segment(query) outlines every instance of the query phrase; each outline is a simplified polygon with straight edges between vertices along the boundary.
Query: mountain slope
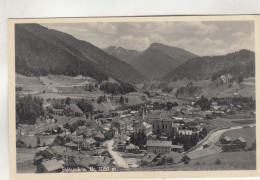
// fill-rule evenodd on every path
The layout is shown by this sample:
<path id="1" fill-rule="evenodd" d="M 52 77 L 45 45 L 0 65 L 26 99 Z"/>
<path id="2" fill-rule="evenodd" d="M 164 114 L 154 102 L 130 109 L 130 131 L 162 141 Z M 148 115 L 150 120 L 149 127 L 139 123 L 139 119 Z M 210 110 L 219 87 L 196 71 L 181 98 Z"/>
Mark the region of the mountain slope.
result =
<path id="1" fill-rule="evenodd" d="M 138 57 L 137 56 L 141 53 L 139 51 L 135 50 L 129 50 L 121 47 L 115 46 L 109 46 L 109 47 L 104 49 L 104 51 L 113 56 L 129 64 L 131 64 L 134 59 Z"/>
<path id="2" fill-rule="evenodd" d="M 109 54 L 122 60 L 131 65 L 142 73 L 146 78 L 151 79 L 162 77 L 179 65 L 192 58 L 197 57 L 197 56 L 191 53 L 180 48 L 168 46 L 160 43 L 152 43 L 149 48 L 142 52 L 135 50 L 129 50 L 121 47 L 111 46 L 103 50 Z"/>
<path id="3" fill-rule="evenodd" d="M 255 53 L 251 51 L 247 50 L 240 50 L 240 51 L 221 56 L 211 56 L 197 57 L 189 60 L 177 67 L 169 73 L 164 77 L 168 81 L 174 81 L 183 79 L 196 80 L 211 79 L 213 75 L 218 77 L 220 75 L 229 73 L 235 76 L 242 75 L 246 77 L 249 77 L 253 75 L 255 70 Z"/>
<path id="4" fill-rule="evenodd" d="M 37 76 L 51 74 L 61 74 L 73 76 L 78 75 L 83 75 L 92 77 L 98 80 L 103 80 L 111 77 L 133 83 L 141 82 L 144 78 L 138 71 L 126 63 L 108 54 L 102 50 L 87 42 L 79 40 L 70 35 L 55 30 L 51 30 L 37 24 L 20 24 L 15 26 L 16 72 L 18 73 L 31 76 L 35 75 Z"/>

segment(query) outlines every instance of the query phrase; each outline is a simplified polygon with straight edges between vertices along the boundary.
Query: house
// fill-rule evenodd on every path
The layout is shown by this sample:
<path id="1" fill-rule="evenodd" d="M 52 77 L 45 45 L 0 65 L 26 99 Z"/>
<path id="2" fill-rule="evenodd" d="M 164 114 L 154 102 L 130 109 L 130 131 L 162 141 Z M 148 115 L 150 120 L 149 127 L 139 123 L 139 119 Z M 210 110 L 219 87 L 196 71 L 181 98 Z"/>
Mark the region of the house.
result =
<path id="1" fill-rule="evenodd" d="M 142 166 L 147 165 L 152 165 L 152 162 L 155 162 L 157 157 L 159 156 L 159 154 L 151 153 L 153 152 L 148 152 L 141 160 L 141 164 Z"/>
<path id="2" fill-rule="evenodd" d="M 84 126 L 78 126 L 76 130 L 76 135 L 78 136 L 82 135 L 87 138 L 94 137 L 94 134 L 96 130 L 94 129 L 96 128 L 92 128 Z"/>
<path id="3" fill-rule="evenodd" d="M 221 144 L 228 144 L 233 141 L 232 140 L 230 137 L 226 136 L 220 139 L 220 141 Z"/>
<path id="4" fill-rule="evenodd" d="M 204 118 L 206 119 L 210 119 L 214 118 L 214 116 L 213 111 L 205 111 L 204 114 Z"/>
<path id="5" fill-rule="evenodd" d="M 197 158 L 205 157 L 210 155 L 215 154 L 222 152 L 222 151 L 221 147 L 216 146 L 212 146 L 210 147 L 209 147 L 205 149 L 194 151 L 192 151 L 186 154 L 182 157 L 181 161 L 185 163 L 183 164 L 188 164 L 190 160 L 199 159 Z"/>
<path id="6" fill-rule="evenodd" d="M 225 113 L 222 111 L 215 111 L 212 113 L 216 116 L 215 117 L 219 116 L 217 117 L 225 117 Z"/>
<path id="7" fill-rule="evenodd" d="M 246 146 L 246 140 L 244 138 L 240 137 L 238 138 L 237 139 L 226 144 L 221 144 L 223 152 L 224 151 L 236 151 L 245 150 Z"/>
<path id="8" fill-rule="evenodd" d="M 183 144 L 180 144 L 176 145 L 172 145 L 171 147 L 171 151 L 180 153 L 183 152 L 184 149 Z"/>
<path id="9" fill-rule="evenodd" d="M 147 141 L 146 145 L 148 154 L 149 152 L 157 154 L 165 154 L 170 152 L 171 150 L 172 145 L 172 141 L 161 141 L 147 140 Z"/>
<path id="10" fill-rule="evenodd" d="M 94 138 L 96 141 L 101 142 L 105 141 L 105 137 L 104 136 L 101 132 L 102 131 L 98 131 L 95 135 Z"/>
<path id="11" fill-rule="evenodd" d="M 124 152 L 126 148 L 126 145 L 124 141 L 119 141 L 116 143 L 116 147 L 117 151 Z"/>
<path id="12" fill-rule="evenodd" d="M 220 80 L 224 83 L 226 83 L 230 81 L 233 77 L 231 74 L 225 74 L 220 76 Z"/>
<path id="13" fill-rule="evenodd" d="M 136 133 L 143 133 L 147 136 L 152 135 L 153 128 L 151 124 L 146 123 L 148 122 L 143 122 L 142 120 L 138 122 L 134 122 L 133 125 L 133 132 Z"/>
<path id="14" fill-rule="evenodd" d="M 125 151 L 128 153 L 139 153 L 139 147 L 132 144 L 131 144 L 127 146 L 126 145 Z"/>
<path id="15" fill-rule="evenodd" d="M 112 122 L 111 127 L 114 129 L 116 129 L 120 132 L 125 132 L 126 128 L 126 123 L 122 120 L 116 120 Z"/>
<path id="16" fill-rule="evenodd" d="M 64 162 L 61 160 L 59 161 L 55 159 L 50 160 L 44 161 L 39 164 L 38 163 L 37 169 L 37 173 L 57 173 L 62 172 L 62 170 Z"/>
<path id="17" fill-rule="evenodd" d="M 234 92 L 233 95 L 233 97 L 239 97 L 239 93 L 238 92 Z"/>
<path id="18" fill-rule="evenodd" d="M 75 164 L 79 165 L 78 166 L 78 167 L 82 167 L 87 169 L 88 171 L 91 168 L 93 168 L 97 170 L 100 170 L 100 168 L 104 168 L 109 167 L 107 168 L 113 167 L 111 159 L 109 157 L 95 156 L 90 156 L 88 157 L 84 157 L 76 158 L 75 160 Z"/>
<path id="19" fill-rule="evenodd" d="M 54 156 L 55 155 L 53 151 L 51 150 L 53 149 L 48 148 L 47 149 L 40 151 L 35 154 L 35 157 L 37 159 L 36 157 L 38 156 L 42 156 L 44 160 L 45 159 L 51 160 Z"/>
<path id="20" fill-rule="evenodd" d="M 192 136 L 190 135 L 194 134 L 192 130 L 187 129 L 179 130 L 178 128 L 177 133 L 177 134 L 185 136 Z"/>
<path id="21" fill-rule="evenodd" d="M 51 111 L 53 114 L 63 116 L 64 114 L 64 110 L 62 109 L 58 109 L 54 108 L 52 109 L 51 110 Z"/>
<path id="22" fill-rule="evenodd" d="M 174 152 L 170 152 L 166 154 L 165 153 L 164 158 L 167 164 L 176 164 L 180 162 L 181 162 L 181 160 L 183 157 L 184 156 L 180 153 Z"/>
<path id="23" fill-rule="evenodd" d="M 69 149 L 65 149 L 67 150 L 65 151 L 61 154 L 61 158 L 65 163 L 65 165 L 70 165 L 75 163 L 75 158 L 80 157 L 81 155 L 79 151 L 74 151 Z"/>
<path id="24" fill-rule="evenodd" d="M 55 137 L 53 144 L 55 146 L 59 146 L 64 144 L 64 137 L 60 135 L 59 135 Z"/>
<path id="25" fill-rule="evenodd" d="M 34 157 L 34 164 L 36 164 L 36 165 L 40 163 L 41 163 L 44 158 L 42 155 L 38 155 Z"/>
<path id="26" fill-rule="evenodd" d="M 217 107 L 218 106 L 218 102 L 214 101 L 211 103 L 211 107 Z"/>
<path id="27" fill-rule="evenodd" d="M 90 138 L 86 139 L 86 140 L 82 142 L 81 147 L 82 149 L 86 150 L 90 150 L 95 146 L 96 142 L 93 138 Z"/>
<path id="28" fill-rule="evenodd" d="M 80 148 L 79 145 L 72 142 L 67 142 L 64 146 L 71 149 L 76 150 L 78 150 Z"/>

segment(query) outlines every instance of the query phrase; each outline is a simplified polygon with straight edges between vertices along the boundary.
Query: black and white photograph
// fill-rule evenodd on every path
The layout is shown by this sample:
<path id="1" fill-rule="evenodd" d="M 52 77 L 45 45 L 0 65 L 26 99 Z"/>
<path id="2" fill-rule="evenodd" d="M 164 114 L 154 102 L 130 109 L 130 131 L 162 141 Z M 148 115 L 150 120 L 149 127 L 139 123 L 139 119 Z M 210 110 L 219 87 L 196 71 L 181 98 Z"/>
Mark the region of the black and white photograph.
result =
<path id="1" fill-rule="evenodd" d="M 255 20 L 193 20 L 192 18 L 183 20 L 161 18 L 152 21 L 148 19 L 113 20 L 83 21 L 57 22 L 37 21 L 30 23 L 19 22 L 14 24 L 15 108 L 15 140 L 16 174 L 37 173 L 145 172 L 156 171 L 224 171 L 257 170 L 256 147 L 256 111 L 255 58 Z"/>

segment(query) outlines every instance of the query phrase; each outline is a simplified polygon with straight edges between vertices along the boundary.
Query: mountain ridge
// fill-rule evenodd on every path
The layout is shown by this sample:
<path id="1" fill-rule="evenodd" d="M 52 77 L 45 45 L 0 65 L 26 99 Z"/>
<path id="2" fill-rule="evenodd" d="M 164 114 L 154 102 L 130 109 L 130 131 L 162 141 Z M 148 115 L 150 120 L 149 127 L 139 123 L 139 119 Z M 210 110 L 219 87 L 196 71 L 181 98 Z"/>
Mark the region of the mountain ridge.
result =
<path id="1" fill-rule="evenodd" d="M 159 43 L 152 43 L 148 48 L 141 52 L 140 52 L 136 50 L 130 50 L 126 51 L 127 49 L 121 47 L 111 46 L 105 49 L 105 51 L 114 56 L 120 58 L 138 70 L 146 77 L 151 80 L 151 79 L 163 77 L 165 75 L 170 71 L 187 60 L 194 57 L 197 57 L 197 55 L 191 53 L 181 48 L 174 47 L 166 45 Z M 124 49 L 125 55 L 122 55 L 117 49 L 122 50 L 120 49 Z M 131 52 L 132 53 L 127 53 L 127 52 Z"/>
<path id="2" fill-rule="evenodd" d="M 236 76 L 243 72 L 244 76 L 252 76 L 249 71 L 252 71 L 254 74 L 255 68 L 254 70 L 255 64 L 255 54 L 253 51 L 242 49 L 242 50 L 231 53 L 225 55 L 217 56 L 210 56 L 196 57 L 191 59 L 180 65 L 163 77 L 168 81 L 173 81 L 185 79 L 192 80 L 198 80 L 209 79 L 213 77 L 213 75 L 217 73 L 216 77 L 222 74 L 228 73 L 232 73 Z"/>
<path id="3" fill-rule="evenodd" d="M 15 26 L 16 34 L 16 60 L 18 64 L 23 66 L 17 67 L 18 73 L 29 75 L 45 75 L 49 73 L 71 75 L 76 75 L 81 74 L 96 78 L 101 80 L 110 77 L 133 83 L 139 83 L 145 79 L 137 70 L 121 60 L 110 55 L 88 42 L 79 40 L 68 34 L 47 28 L 37 24 L 20 24 Z M 50 60 L 56 63 L 51 64 Z M 65 60 L 62 64 L 61 59 Z M 35 54 L 33 56 L 29 54 Z M 76 67 L 74 63 L 78 65 Z M 71 69 L 68 72 L 67 69 Z"/>

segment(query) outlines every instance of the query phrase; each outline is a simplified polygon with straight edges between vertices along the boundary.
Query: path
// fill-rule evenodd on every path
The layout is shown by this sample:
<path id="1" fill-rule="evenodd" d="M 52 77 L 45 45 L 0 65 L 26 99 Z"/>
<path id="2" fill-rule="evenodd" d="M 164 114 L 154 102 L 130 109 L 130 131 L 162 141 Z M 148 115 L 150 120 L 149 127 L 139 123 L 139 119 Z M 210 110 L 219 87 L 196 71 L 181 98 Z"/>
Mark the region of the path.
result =
<path id="1" fill-rule="evenodd" d="M 125 168 L 129 168 L 128 164 L 127 163 L 121 156 L 119 153 L 120 152 L 114 151 L 113 152 L 113 147 L 112 147 L 114 142 L 113 138 L 112 140 L 107 141 L 107 144 L 108 150 L 111 155 L 116 162 L 116 164 L 120 167 Z"/>
<path id="2" fill-rule="evenodd" d="M 191 151 L 196 151 L 201 150 L 203 149 L 203 145 L 207 144 L 211 145 L 216 143 L 218 142 L 220 138 L 223 133 L 231 130 L 240 129 L 244 127 L 245 126 L 235 126 L 233 127 L 232 127 L 224 129 L 217 130 L 213 132 L 195 148 Z M 252 124 L 248 126 L 252 126 L 255 124 Z"/>

